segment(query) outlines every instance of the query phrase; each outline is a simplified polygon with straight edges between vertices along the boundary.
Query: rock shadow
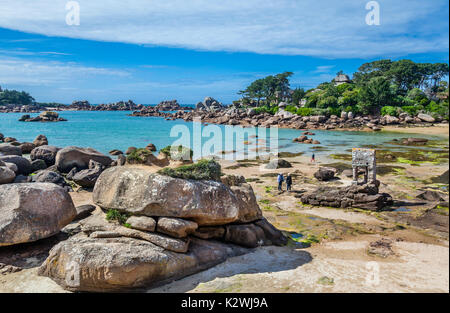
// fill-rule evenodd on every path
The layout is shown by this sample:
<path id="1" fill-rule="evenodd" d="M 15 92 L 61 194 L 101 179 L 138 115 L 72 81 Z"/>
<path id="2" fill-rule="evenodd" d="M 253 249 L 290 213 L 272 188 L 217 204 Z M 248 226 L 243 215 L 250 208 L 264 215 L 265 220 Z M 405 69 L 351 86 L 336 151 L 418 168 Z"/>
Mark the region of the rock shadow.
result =
<path id="1" fill-rule="evenodd" d="M 270 246 L 253 249 L 248 253 L 243 255 L 230 258 L 224 262 L 203 271 L 158 287 L 147 289 L 146 292 L 154 293 L 155 292 L 187 292 L 197 287 L 198 285 L 210 282 L 218 278 L 225 278 L 243 274 L 255 274 L 281 272 L 295 269 L 314 260 L 309 252 L 288 247 L 282 247 Z M 216 286 L 218 290 L 225 289 L 220 286 Z"/>
<path id="2" fill-rule="evenodd" d="M 10 265 L 26 269 L 33 268 L 41 265 L 48 256 L 50 249 L 60 242 L 66 240 L 69 236 L 66 234 L 61 232 L 51 237 L 32 242 L 14 245 L 0 247 L 0 262 L 6 265 Z"/>

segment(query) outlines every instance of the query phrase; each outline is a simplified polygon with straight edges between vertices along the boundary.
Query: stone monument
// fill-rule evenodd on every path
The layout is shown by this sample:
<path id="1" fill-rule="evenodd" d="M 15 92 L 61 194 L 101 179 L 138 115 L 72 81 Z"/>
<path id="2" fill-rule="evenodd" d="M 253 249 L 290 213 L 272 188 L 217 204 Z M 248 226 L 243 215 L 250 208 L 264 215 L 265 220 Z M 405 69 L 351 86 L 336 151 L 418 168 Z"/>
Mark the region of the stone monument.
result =
<path id="1" fill-rule="evenodd" d="M 370 149 L 352 148 L 352 157 L 353 179 L 352 184 L 354 185 L 371 183 L 369 184 L 376 183 L 376 152 L 374 149 Z M 358 180 L 358 174 L 360 169 L 364 169 L 364 177 L 363 182 L 360 183 Z"/>

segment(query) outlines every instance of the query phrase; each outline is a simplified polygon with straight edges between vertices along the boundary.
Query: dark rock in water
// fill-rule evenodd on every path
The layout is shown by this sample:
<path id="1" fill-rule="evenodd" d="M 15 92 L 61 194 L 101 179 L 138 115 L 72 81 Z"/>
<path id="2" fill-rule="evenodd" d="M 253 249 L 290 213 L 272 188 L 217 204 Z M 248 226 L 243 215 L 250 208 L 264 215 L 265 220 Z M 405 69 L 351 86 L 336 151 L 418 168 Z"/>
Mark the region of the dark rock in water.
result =
<path id="1" fill-rule="evenodd" d="M 321 167 L 318 171 L 314 173 L 314 177 L 320 181 L 328 181 L 333 179 L 334 177 L 335 179 L 335 174 L 336 172 L 334 168 L 325 168 Z"/>
<path id="2" fill-rule="evenodd" d="M 33 182 L 44 183 L 52 183 L 64 188 L 68 191 L 72 191 L 70 186 L 59 173 L 47 170 L 44 170 L 39 172 L 35 175 L 31 177 Z"/>
<path id="3" fill-rule="evenodd" d="M 2 161 L 6 163 L 13 163 L 17 166 L 18 170 L 17 174 L 28 175 L 32 173 L 33 169 L 30 161 L 27 159 L 23 157 L 19 156 L 0 156 L 0 161 Z"/>
<path id="4" fill-rule="evenodd" d="M 47 165 L 47 166 L 51 166 L 55 164 L 55 161 L 57 153 L 60 149 L 60 148 L 53 146 L 45 145 L 34 148 L 31 152 L 30 157 L 32 161 L 39 159 L 44 160 Z"/>
<path id="5" fill-rule="evenodd" d="M 37 172 L 37 171 L 46 169 L 47 167 L 47 165 L 44 160 L 38 159 L 31 162 L 33 172 Z"/>
<path id="6" fill-rule="evenodd" d="M 77 167 L 80 170 L 89 168 L 89 162 L 92 160 L 102 164 L 105 167 L 109 166 L 112 162 L 111 158 L 91 148 L 83 148 L 71 146 L 59 150 L 56 156 L 55 164 L 57 165 L 59 171 L 66 173 L 70 171 L 73 167 Z"/>
<path id="7" fill-rule="evenodd" d="M 31 118 L 32 117 L 28 114 L 24 114 L 26 115 L 22 115 L 19 119 L 18 121 L 25 121 Z"/>
<path id="8" fill-rule="evenodd" d="M 271 161 L 265 166 L 266 169 L 270 169 L 287 168 L 292 168 L 292 164 L 287 161 L 283 159 L 275 159 Z"/>
<path id="9" fill-rule="evenodd" d="M 435 191 L 428 190 L 418 195 L 416 198 L 428 201 L 434 202 L 445 201 L 445 200 L 442 195 L 442 194 L 436 191 Z"/>
<path id="10" fill-rule="evenodd" d="M 89 169 L 79 171 L 74 176 L 73 174 L 72 180 L 77 184 L 81 186 L 87 188 L 93 188 L 98 178 L 102 172 L 105 168 L 101 163 L 90 160 L 89 165 Z"/>
<path id="11" fill-rule="evenodd" d="M 77 214 L 74 220 L 80 220 L 88 217 L 92 214 L 91 213 L 97 208 L 93 205 L 86 204 L 88 205 L 83 205 L 76 207 Z"/>
<path id="12" fill-rule="evenodd" d="M 41 146 L 48 145 L 48 140 L 46 136 L 44 135 L 38 135 L 33 142 L 33 144 L 37 147 Z"/>
<path id="13" fill-rule="evenodd" d="M 71 198 L 65 190 L 57 185 L 45 183 L 28 183 L 24 184 L 12 184 L 0 185 L 0 246 L 4 246 L 30 242 L 49 237 L 56 234 L 75 217 L 76 211 Z"/>
<path id="14" fill-rule="evenodd" d="M 405 138 L 402 140 L 402 144 L 409 145 L 425 145 L 428 141 L 428 139 L 422 138 Z"/>
<path id="15" fill-rule="evenodd" d="M 22 156 L 22 149 L 19 147 L 12 145 L 8 143 L 4 143 L 0 144 L 0 156 L 6 156 L 11 155 Z"/>
<path id="16" fill-rule="evenodd" d="M 379 193 L 378 185 L 374 184 L 367 184 L 365 185 L 353 185 L 346 187 L 320 187 L 313 191 L 303 194 L 301 198 L 302 203 L 319 206 L 342 208 L 352 207 L 370 210 L 380 210 L 385 207 L 393 204 L 393 199 L 389 194 L 383 193 Z"/>
<path id="17" fill-rule="evenodd" d="M 12 137 L 6 137 L 2 140 L 6 143 L 10 143 L 17 142 L 17 139 Z"/>

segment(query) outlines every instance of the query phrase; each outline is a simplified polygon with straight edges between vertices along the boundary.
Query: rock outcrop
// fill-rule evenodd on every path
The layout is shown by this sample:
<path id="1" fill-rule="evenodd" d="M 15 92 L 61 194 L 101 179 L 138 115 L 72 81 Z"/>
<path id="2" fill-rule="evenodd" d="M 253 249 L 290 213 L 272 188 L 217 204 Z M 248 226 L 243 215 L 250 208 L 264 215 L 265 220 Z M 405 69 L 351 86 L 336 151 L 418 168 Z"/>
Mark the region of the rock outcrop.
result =
<path id="1" fill-rule="evenodd" d="M 223 105 L 215 99 L 211 97 L 206 97 L 203 102 L 201 102 L 197 103 L 196 108 L 196 110 L 202 110 L 212 112 L 219 110 L 223 108 Z"/>
<path id="2" fill-rule="evenodd" d="M 32 150 L 30 155 L 30 159 L 33 161 L 39 159 L 43 160 L 48 165 L 46 166 L 51 166 L 55 164 L 55 163 L 57 152 L 62 149 L 54 146 L 45 145 L 44 145 L 37 147 Z"/>
<path id="3" fill-rule="evenodd" d="M 0 156 L 0 161 L 2 161 L 5 163 L 12 163 L 16 165 L 17 167 L 17 174 L 25 175 L 26 176 L 32 173 L 33 172 L 33 168 L 30 161 L 24 157 L 20 156 L 10 155 L 12 156 Z"/>
<path id="4" fill-rule="evenodd" d="M 393 204 L 393 199 L 389 194 L 383 193 L 379 193 L 378 185 L 379 184 L 353 185 L 346 187 L 331 187 L 327 186 L 320 187 L 314 191 L 303 194 L 301 198 L 302 203 L 311 205 L 341 208 L 347 208 L 351 207 L 377 211 Z"/>
<path id="5" fill-rule="evenodd" d="M 56 234 L 66 225 L 71 222 L 76 215 L 76 211 L 71 198 L 67 192 L 62 188 L 54 184 L 46 183 L 25 183 L 23 184 L 12 184 L 0 185 L 0 246 L 4 246 L 30 242 L 49 237 Z"/>
<path id="6" fill-rule="evenodd" d="M 202 226 L 207 225 L 218 225 L 236 222 L 245 223 L 260 219 L 262 215 L 250 184 L 229 187 L 221 183 L 213 181 L 199 181 L 179 179 L 144 171 L 138 168 L 126 167 L 113 167 L 104 171 L 98 179 L 93 192 L 93 199 L 96 204 L 105 209 L 115 209 L 135 215 L 175 217 L 190 219 Z"/>
<path id="7" fill-rule="evenodd" d="M 0 145 L 0 156 L 6 156 L 11 155 L 22 156 L 22 150 L 19 146 L 15 146 L 11 144 L 7 143 L 3 143 L 1 144 Z"/>
<path id="8" fill-rule="evenodd" d="M 81 186 L 81 187 L 90 188 L 94 187 L 97 180 L 100 175 L 105 168 L 101 163 L 91 160 L 89 162 L 89 168 L 78 172 L 74 175 L 73 174 L 72 180 L 77 184 Z"/>
<path id="9" fill-rule="evenodd" d="M 89 162 L 92 160 L 97 162 L 101 164 L 106 167 L 111 165 L 113 159 L 91 148 L 84 148 L 71 146 L 62 149 L 58 151 L 55 159 L 55 163 L 59 171 L 66 173 L 70 172 L 75 166 L 78 170 L 89 169 Z"/>
<path id="10" fill-rule="evenodd" d="M 120 166 L 107 169 L 98 178 L 94 188 L 93 197 L 94 202 L 107 213 L 96 210 L 88 217 L 78 222 L 80 226 L 78 232 L 67 240 L 59 243 L 51 250 L 47 259 L 39 269 L 39 274 L 50 277 L 63 287 L 73 291 L 91 291 L 98 292 L 127 290 L 133 288 L 148 287 L 186 276 L 223 262 L 229 257 L 249 252 L 249 248 L 254 248 L 264 245 L 283 245 L 288 242 L 284 235 L 263 218 L 252 189 L 243 177 L 233 176 L 221 177 L 221 182 L 214 180 L 199 180 L 175 178 L 151 172 L 141 167 Z"/>
<path id="11" fill-rule="evenodd" d="M 270 169 L 287 168 L 292 168 L 292 167 L 291 163 L 283 159 L 273 159 L 275 160 L 271 160 L 265 167 L 266 169 Z"/>
<path id="12" fill-rule="evenodd" d="M 19 121 L 26 122 L 52 122 L 67 121 L 66 119 L 59 117 L 59 114 L 55 112 L 49 111 L 43 111 L 39 116 L 33 117 L 27 114 L 22 116 L 19 120 Z"/>
<path id="13" fill-rule="evenodd" d="M 39 269 L 39 274 L 50 277 L 67 290 L 91 292 L 102 292 L 121 291 L 152 286 L 187 276 L 221 263 L 230 257 L 247 253 L 247 249 L 233 245 L 197 239 L 192 239 L 188 253 L 178 253 L 166 250 L 149 242 L 126 237 L 112 238 L 94 238 L 83 236 L 74 236 L 68 240 L 60 243 L 51 250 L 49 256 Z"/>
<path id="14" fill-rule="evenodd" d="M 0 185 L 3 184 L 8 184 L 13 182 L 16 176 L 14 172 L 5 165 L 6 166 L 1 166 L 1 163 L 0 166 Z"/>
<path id="15" fill-rule="evenodd" d="M 335 178 L 336 170 L 333 168 L 325 168 L 321 167 L 318 171 L 314 173 L 314 176 L 317 180 L 322 181 L 327 181 L 331 180 Z"/>

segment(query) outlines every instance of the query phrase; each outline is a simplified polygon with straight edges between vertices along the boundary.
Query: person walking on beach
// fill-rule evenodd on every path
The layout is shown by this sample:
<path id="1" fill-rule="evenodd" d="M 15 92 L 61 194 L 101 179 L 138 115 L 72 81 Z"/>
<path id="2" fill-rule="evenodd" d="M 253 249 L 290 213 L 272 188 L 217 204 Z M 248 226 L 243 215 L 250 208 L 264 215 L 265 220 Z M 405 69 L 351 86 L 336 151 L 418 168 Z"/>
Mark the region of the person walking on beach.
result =
<path id="1" fill-rule="evenodd" d="M 278 190 L 281 191 L 282 191 L 282 186 L 284 179 L 284 177 L 282 173 L 281 173 L 280 174 L 279 173 L 277 178 L 278 184 Z"/>
<path id="2" fill-rule="evenodd" d="M 315 154 L 313 153 L 312 155 L 311 162 L 314 162 L 315 164 Z"/>
<path id="3" fill-rule="evenodd" d="M 290 173 L 289 172 L 286 178 L 287 191 L 291 191 L 292 187 L 292 177 Z"/>

